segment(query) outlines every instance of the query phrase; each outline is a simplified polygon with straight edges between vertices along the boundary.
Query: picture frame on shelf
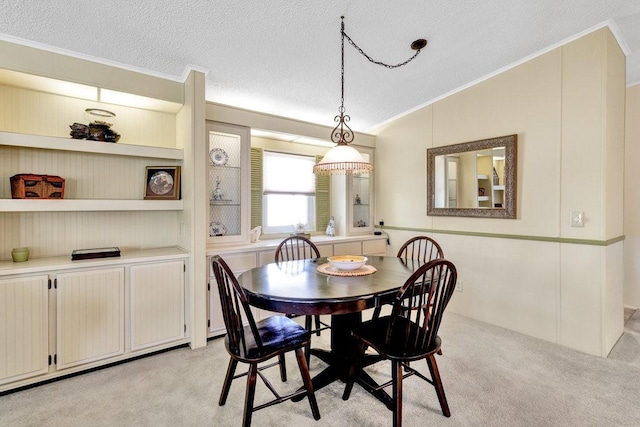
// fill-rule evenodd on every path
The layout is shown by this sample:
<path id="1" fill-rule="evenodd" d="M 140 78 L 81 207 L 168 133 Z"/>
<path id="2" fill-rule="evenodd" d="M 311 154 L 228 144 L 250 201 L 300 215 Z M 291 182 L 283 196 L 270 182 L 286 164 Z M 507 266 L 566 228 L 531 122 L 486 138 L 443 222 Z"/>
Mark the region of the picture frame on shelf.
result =
<path id="1" fill-rule="evenodd" d="M 180 197 L 180 174 L 181 170 L 180 166 L 147 166 L 145 169 L 145 189 L 144 200 L 178 200 Z"/>

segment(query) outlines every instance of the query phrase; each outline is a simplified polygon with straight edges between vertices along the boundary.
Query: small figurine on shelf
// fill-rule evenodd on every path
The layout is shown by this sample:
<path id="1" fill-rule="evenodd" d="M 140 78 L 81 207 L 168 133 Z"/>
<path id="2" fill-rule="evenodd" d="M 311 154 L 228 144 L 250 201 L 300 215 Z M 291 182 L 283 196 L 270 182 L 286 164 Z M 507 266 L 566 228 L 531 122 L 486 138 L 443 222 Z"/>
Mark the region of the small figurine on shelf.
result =
<path id="1" fill-rule="evenodd" d="M 216 179 L 216 187 L 214 191 L 213 198 L 216 201 L 222 201 L 224 195 L 220 186 L 221 181 L 219 176 L 217 176 Z"/>
<path id="2" fill-rule="evenodd" d="M 257 226 L 250 231 L 250 241 L 251 243 L 255 243 L 259 241 L 259 238 L 261 234 L 261 226 Z"/>
<path id="3" fill-rule="evenodd" d="M 355 199 L 355 204 L 361 204 L 361 199 L 359 195 L 360 194 L 356 194 Z"/>
<path id="4" fill-rule="evenodd" d="M 335 236 L 335 220 L 333 216 L 331 216 L 326 229 L 326 235 L 331 237 Z"/>
<path id="5" fill-rule="evenodd" d="M 294 225 L 294 232 L 297 234 L 305 234 L 306 226 L 306 224 L 300 222 Z"/>
<path id="6" fill-rule="evenodd" d="M 360 220 L 356 222 L 356 227 L 366 227 L 366 222 L 364 220 Z"/>

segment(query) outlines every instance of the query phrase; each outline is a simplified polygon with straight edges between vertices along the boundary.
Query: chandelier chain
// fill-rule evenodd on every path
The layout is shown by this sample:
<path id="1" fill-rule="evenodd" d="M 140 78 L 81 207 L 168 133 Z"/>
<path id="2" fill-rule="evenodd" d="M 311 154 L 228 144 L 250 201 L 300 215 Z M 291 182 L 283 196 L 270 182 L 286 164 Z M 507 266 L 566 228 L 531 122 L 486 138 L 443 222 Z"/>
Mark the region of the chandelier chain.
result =
<path id="1" fill-rule="evenodd" d="M 348 36 L 344 30 L 344 24 L 342 28 L 342 33 L 343 39 L 346 37 L 349 43 L 355 48 L 365 57 L 371 62 L 377 65 L 383 66 L 389 69 L 397 68 L 405 65 L 412 61 L 420 53 L 421 49 L 417 49 L 414 55 L 405 61 L 397 64 L 387 64 L 380 61 L 375 60 L 367 54 Z M 343 44 L 343 50 L 344 48 L 344 42 Z"/>

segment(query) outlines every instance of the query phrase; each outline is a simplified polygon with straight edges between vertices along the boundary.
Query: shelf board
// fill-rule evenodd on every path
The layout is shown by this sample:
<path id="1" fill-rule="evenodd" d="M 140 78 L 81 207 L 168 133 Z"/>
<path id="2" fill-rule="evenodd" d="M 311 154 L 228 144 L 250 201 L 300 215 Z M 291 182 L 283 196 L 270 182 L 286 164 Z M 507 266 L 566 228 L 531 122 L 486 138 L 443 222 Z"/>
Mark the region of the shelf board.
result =
<path id="1" fill-rule="evenodd" d="M 176 211 L 183 210 L 183 200 L 137 200 L 67 199 L 58 200 L 54 199 L 5 199 L 0 201 L 0 212 L 45 212 L 49 211 L 58 212 L 83 211 Z"/>
<path id="2" fill-rule="evenodd" d="M 503 185 L 494 185 L 493 188 L 493 190 L 497 191 L 501 190 L 505 190 L 505 186 Z"/>
<path id="3" fill-rule="evenodd" d="M 487 201 L 489 200 L 489 196 L 478 196 L 478 201 Z"/>
<path id="4" fill-rule="evenodd" d="M 487 180 L 485 179 L 489 179 L 489 176 L 485 174 L 478 174 L 477 177 L 478 180 L 482 179 Z"/>
<path id="5" fill-rule="evenodd" d="M 111 155 L 154 158 L 163 159 L 183 160 L 184 154 L 182 149 L 167 148 L 136 145 L 120 143 L 111 143 L 99 141 L 81 140 L 77 139 L 45 136 L 6 132 L 0 132 L 0 145 L 19 147 L 67 151 L 95 153 Z"/>

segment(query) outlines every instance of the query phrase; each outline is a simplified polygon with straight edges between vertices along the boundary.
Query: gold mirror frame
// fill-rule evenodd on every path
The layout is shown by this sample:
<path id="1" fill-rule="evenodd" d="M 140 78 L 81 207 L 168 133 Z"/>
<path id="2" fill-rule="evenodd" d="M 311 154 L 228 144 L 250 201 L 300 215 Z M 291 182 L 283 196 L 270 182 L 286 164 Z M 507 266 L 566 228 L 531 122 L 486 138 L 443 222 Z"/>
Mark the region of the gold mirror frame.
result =
<path id="1" fill-rule="evenodd" d="M 516 219 L 517 205 L 517 135 L 510 135 L 440 147 L 427 149 L 427 215 L 436 216 L 447 216 L 470 217 Z M 445 208 L 435 207 L 435 156 L 447 155 L 488 149 L 505 146 L 504 186 L 505 184 L 504 204 L 503 208 Z"/>

